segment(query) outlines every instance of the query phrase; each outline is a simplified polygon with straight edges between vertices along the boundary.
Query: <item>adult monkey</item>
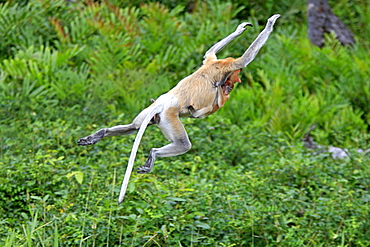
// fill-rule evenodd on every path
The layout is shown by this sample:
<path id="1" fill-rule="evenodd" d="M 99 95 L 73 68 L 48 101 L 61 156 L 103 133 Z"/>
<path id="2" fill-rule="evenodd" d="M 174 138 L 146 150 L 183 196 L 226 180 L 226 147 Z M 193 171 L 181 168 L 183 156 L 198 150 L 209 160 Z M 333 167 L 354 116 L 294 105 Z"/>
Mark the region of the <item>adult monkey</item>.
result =
<path id="1" fill-rule="evenodd" d="M 216 54 L 231 41 L 240 35 L 245 31 L 247 26 L 253 26 L 249 23 L 245 22 L 239 25 L 235 31 L 217 43 L 208 50 L 204 57 L 203 64 L 197 71 L 183 79 L 172 89 L 167 93 L 162 95 L 136 117 L 131 124 L 125 125 L 120 125 L 108 128 L 104 128 L 86 137 L 82 138 L 78 141 L 78 145 L 89 145 L 94 144 L 104 137 L 122 135 L 132 134 L 139 129 L 132 149 L 118 202 L 119 204 L 123 201 L 139 144 L 143 134 L 148 124 L 158 124 L 158 126 L 171 143 L 160 148 L 152 148 L 145 164 L 138 169 L 138 173 L 150 173 L 153 167 L 156 157 L 167 157 L 179 155 L 186 152 L 192 147 L 185 129 L 178 117 L 190 117 L 203 118 L 213 113 L 223 106 L 236 82 L 240 82 L 238 75 L 242 68 L 247 66 L 255 57 L 268 38 L 273 29 L 274 22 L 281 16 L 277 13 L 268 19 L 266 26 L 242 56 L 236 59 L 232 58 L 217 59 Z"/>

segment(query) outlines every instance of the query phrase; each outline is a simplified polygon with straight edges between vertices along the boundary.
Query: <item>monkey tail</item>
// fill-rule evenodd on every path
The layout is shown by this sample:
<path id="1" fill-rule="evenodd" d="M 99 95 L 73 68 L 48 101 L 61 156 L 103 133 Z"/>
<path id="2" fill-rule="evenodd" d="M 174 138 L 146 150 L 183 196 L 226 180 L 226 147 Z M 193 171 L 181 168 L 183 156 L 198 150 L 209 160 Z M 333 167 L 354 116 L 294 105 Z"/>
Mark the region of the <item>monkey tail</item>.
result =
<path id="1" fill-rule="evenodd" d="M 163 104 L 158 104 L 145 118 L 142 123 L 136 136 L 130 156 L 128 164 L 122 185 L 118 201 L 118 205 L 119 204 L 124 200 L 124 198 L 133 167 L 134 162 L 138 148 L 139 145 L 145 130 L 150 121 L 154 116 L 154 115 L 159 113 L 163 111 L 164 107 Z"/>

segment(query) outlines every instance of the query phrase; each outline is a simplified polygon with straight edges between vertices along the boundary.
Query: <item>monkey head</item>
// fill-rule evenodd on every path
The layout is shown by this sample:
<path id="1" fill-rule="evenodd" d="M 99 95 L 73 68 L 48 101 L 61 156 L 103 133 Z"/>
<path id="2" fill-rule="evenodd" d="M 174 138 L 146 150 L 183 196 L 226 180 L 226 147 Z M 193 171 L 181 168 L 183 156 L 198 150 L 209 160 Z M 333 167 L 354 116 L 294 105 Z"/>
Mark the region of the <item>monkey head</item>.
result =
<path id="1" fill-rule="evenodd" d="M 223 93 L 226 95 L 229 95 L 233 88 L 235 83 L 241 83 L 241 78 L 240 80 L 239 73 L 240 73 L 242 69 L 238 69 L 230 73 L 225 82 L 222 86 Z"/>

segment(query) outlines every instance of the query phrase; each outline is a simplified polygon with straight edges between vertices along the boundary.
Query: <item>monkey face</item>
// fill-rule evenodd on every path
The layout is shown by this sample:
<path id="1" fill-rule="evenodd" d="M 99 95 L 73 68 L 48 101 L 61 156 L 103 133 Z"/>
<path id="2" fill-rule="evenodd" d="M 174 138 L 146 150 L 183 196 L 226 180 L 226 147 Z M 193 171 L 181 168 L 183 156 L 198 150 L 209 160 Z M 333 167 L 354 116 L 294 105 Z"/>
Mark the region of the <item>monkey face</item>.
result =
<path id="1" fill-rule="evenodd" d="M 233 85 L 234 84 L 238 82 L 241 83 L 241 81 L 238 75 L 239 75 L 239 74 L 242 70 L 243 69 L 239 69 L 237 70 L 236 70 L 233 72 L 232 73 L 229 77 L 228 79 L 232 81 Z"/>
<path id="2" fill-rule="evenodd" d="M 222 88 L 224 95 L 229 95 L 233 88 L 235 83 L 241 83 L 240 77 L 237 75 L 240 73 L 241 69 L 238 69 L 231 73 L 229 77 L 227 79 L 225 83 L 222 87 Z"/>

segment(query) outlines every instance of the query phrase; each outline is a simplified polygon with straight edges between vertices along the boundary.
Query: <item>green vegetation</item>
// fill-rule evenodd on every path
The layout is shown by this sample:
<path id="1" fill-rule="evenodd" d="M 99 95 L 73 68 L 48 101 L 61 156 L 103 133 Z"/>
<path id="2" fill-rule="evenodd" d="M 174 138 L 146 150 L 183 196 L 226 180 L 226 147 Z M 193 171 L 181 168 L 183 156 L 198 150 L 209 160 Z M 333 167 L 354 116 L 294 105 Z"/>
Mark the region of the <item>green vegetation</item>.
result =
<path id="1" fill-rule="evenodd" d="M 191 13 L 173 1 L 163 1 L 168 6 L 155 3 L 141 4 L 136 1 L 35 1 L 0 1 L 0 216 L 0 246 L 369 246 L 370 156 L 355 150 L 369 148 L 370 104 L 370 27 L 369 4 L 364 1 L 330 1 L 333 10 L 355 34 L 357 43 L 353 48 L 342 47 L 331 34 L 326 37 L 326 46 L 322 49 L 310 45 L 307 36 L 304 1 L 250 1 L 245 6 L 241 0 L 233 3 L 222 1 L 197 2 Z M 203 54 L 216 41 L 233 31 L 239 22 L 247 20 L 255 25 L 220 53 L 219 57 L 240 56 L 260 31 L 268 17 L 277 12 L 282 14 L 271 37 L 252 64 L 243 70 L 242 83 L 236 87 L 224 108 L 204 120 L 183 119 L 194 148 L 179 157 L 158 159 L 153 172 L 144 176 L 133 172 L 125 200 L 120 206 L 116 203 L 134 136 L 108 138 L 90 147 L 78 147 L 75 141 L 103 127 L 127 123 L 154 98 L 165 92 L 200 65 Z M 316 142 L 348 149 L 351 155 L 348 159 L 335 160 L 326 152 L 316 153 L 303 147 L 301 139 L 313 123 L 318 123 L 312 135 Z M 150 148 L 162 145 L 167 141 L 156 127 L 149 127 L 138 152 L 136 165 L 144 163 Z"/>

